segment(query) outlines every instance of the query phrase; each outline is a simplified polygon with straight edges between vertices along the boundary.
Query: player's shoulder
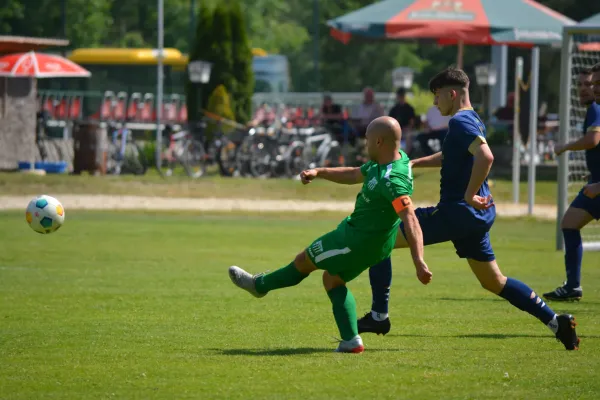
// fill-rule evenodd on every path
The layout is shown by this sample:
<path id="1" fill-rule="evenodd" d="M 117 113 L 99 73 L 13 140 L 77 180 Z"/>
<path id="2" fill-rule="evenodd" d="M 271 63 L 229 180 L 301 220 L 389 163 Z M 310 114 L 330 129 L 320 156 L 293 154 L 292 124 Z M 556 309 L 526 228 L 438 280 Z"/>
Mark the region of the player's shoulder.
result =
<path id="1" fill-rule="evenodd" d="M 597 117 L 599 117 L 600 115 L 600 104 L 594 102 L 588 107 L 587 114 L 588 116 Z"/>
<path id="2" fill-rule="evenodd" d="M 403 158 L 386 165 L 386 170 L 384 175 L 384 179 L 390 180 L 399 179 L 405 179 L 409 177 L 410 173 L 410 160 L 408 156 L 403 151 L 399 151 Z"/>
<path id="3" fill-rule="evenodd" d="M 485 133 L 485 127 L 481 119 L 475 111 L 470 109 L 468 110 L 463 110 L 456 113 L 449 121 L 449 131 L 454 131 L 471 132 L 479 135 Z"/>

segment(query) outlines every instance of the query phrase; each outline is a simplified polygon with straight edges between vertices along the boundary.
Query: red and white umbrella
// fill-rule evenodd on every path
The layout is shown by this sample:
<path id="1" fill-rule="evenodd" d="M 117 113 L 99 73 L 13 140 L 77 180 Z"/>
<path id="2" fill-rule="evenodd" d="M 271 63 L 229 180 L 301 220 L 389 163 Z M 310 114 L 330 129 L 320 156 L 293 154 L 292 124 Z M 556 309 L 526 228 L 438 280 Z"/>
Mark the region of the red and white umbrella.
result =
<path id="1" fill-rule="evenodd" d="M 61 56 L 38 53 L 31 51 L 26 53 L 9 54 L 0 58 L 0 77 L 25 77 L 48 78 L 90 77 L 91 73 L 75 63 Z"/>

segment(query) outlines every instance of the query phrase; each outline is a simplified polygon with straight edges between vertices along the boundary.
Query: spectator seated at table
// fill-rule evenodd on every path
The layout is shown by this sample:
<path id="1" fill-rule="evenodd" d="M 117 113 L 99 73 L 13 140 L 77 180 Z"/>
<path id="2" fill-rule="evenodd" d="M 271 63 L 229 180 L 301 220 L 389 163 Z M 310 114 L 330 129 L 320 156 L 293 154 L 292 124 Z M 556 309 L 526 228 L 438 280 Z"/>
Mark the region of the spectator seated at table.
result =
<path id="1" fill-rule="evenodd" d="M 264 102 L 261 106 L 256 109 L 253 119 L 248 123 L 248 127 L 255 127 L 259 126 L 268 127 L 272 125 L 275 121 L 276 115 L 272 108 L 265 103 Z"/>
<path id="2" fill-rule="evenodd" d="M 324 126 L 332 132 L 338 142 L 343 143 L 344 141 L 344 117 L 342 107 L 338 104 L 334 103 L 331 94 L 325 94 L 323 98 L 323 103 L 320 111 Z"/>
<path id="3" fill-rule="evenodd" d="M 396 103 L 389 112 L 389 116 L 397 120 L 402 129 L 402 147 L 405 152 L 409 154 L 412 148 L 413 133 L 414 133 L 417 121 L 415 110 L 406 100 L 406 90 L 403 88 L 399 88 L 396 93 Z"/>
<path id="4" fill-rule="evenodd" d="M 431 106 L 426 113 L 425 132 L 419 134 L 416 139 L 420 145 L 422 150 L 426 156 L 431 155 L 441 150 L 441 146 L 445 138 L 448 128 L 448 124 L 451 117 L 449 116 L 442 116 L 437 106 Z M 435 149 L 431 147 L 431 141 L 439 141 L 439 148 Z"/>
<path id="5" fill-rule="evenodd" d="M 379 117 L 384 116 L 384 111 L 382 107 L 375 102 L 375 95 L 374 90 L 368 87 L 363 90 L 363 101 L 351 116 L 351 118 L 356 135 L 360 138 L 365 138 L 366 129 L 370 122 Z"/>

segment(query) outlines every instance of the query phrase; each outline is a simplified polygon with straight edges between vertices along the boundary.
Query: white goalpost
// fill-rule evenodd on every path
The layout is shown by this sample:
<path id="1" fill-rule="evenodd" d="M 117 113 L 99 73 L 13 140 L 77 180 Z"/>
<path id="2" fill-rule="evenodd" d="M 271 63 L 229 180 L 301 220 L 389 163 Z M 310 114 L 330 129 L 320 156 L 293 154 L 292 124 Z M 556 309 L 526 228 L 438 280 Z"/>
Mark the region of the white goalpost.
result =
<path id="1" fill-rule="evenodd" d="M 580 104 L 577 87 L 578 71 L 583 68 L 588 68 L 600 62 L 600 24 L 596 25 L 581 24 L 564 28 L 561 63 L 560 96 L 560 144 L 583 136 L 582 127 L 587 109 L 584 105 Z M 589 172 L 586 167 L 584 151 L 563 153 L 559 158 L 558 173 L 558 184 L 556 242 L 557 249 L 562 251 L 564 246 L 560 224 L 561 219 L 568 208 L 570 203 L 587 182 Z M 582 230 L 582 236 L 584 250 L 600 250 L 600 223 L 592 222 Z"/>

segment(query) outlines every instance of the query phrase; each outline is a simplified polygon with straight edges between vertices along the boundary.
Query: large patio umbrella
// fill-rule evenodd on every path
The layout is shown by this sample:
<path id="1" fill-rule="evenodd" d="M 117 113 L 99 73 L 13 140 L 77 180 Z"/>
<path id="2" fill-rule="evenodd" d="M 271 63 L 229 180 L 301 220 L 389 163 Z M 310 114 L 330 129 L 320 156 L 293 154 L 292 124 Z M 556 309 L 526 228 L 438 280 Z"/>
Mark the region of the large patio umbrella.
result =
<path id="1" fill-rule="evenodd" d="M 600 35 L 591 35 L 586 38 L 590 41 L 588 42 L 578 44 L 578 49 L 581 51 L 600 52 Z M 575 26 L 579 27 L 596 27 L 600 26 L 600 12 L 582 21 Z"/>
<path id="2" fill-rule="evenodd" d="M 26 53 L 9 54 L 0 58 L 0 77 L 24 77 L 47 78 L 91 77 L 91 73 L 80 66 L 63 57 L 30 51 Z"/>
<path id="3" fill-rule="evenodd" d="M 353 35 L 373 39 L 424 39 L 435 40 L 442 44 L 458 44 L 457 66 L 462 69 L 463 49 L 464 44 L 481 45 L 490 45 L 494 44 L 532 47 L 531 72 L 530 121 L 529 132 L 537 132 L 539 71 L 539 45 L 559 45 L 562 40 L 562 31 L 565 26 L 575 25 L 574 21 L 532 0 L 384 0 L 332 20 L 328 21 L 333 37 L 344 42 L 349 41 Z M 533 214 L 535 187 L 535 155 L 537 150 L 536 135 L 530 134 L 530 161 L 528 177 L 529 201 L 528 207 L 529 215 Z M 515 151 L 517 155 L 517 136 L 515 129 L 514 141 Z M 514 160 L 513 169 L 517 172 L 520 167 Z"/>
<path id="4" fill-rule="evenodd" d="M 530 47 L 540 45 L 560 44 L 562 37 L 562 30 L 565 25 L 573 25 L 574 21 L 532 0 L 384 0 L 329 21 L 332 36 L 345 43 L 355 36 L 373 39 L 426 39 L 435 40 L 441 44 L 459 44 L 459 53 L 457 63 L 462 66 L 462 44 L 487 45 L 501 44 Z"/>

